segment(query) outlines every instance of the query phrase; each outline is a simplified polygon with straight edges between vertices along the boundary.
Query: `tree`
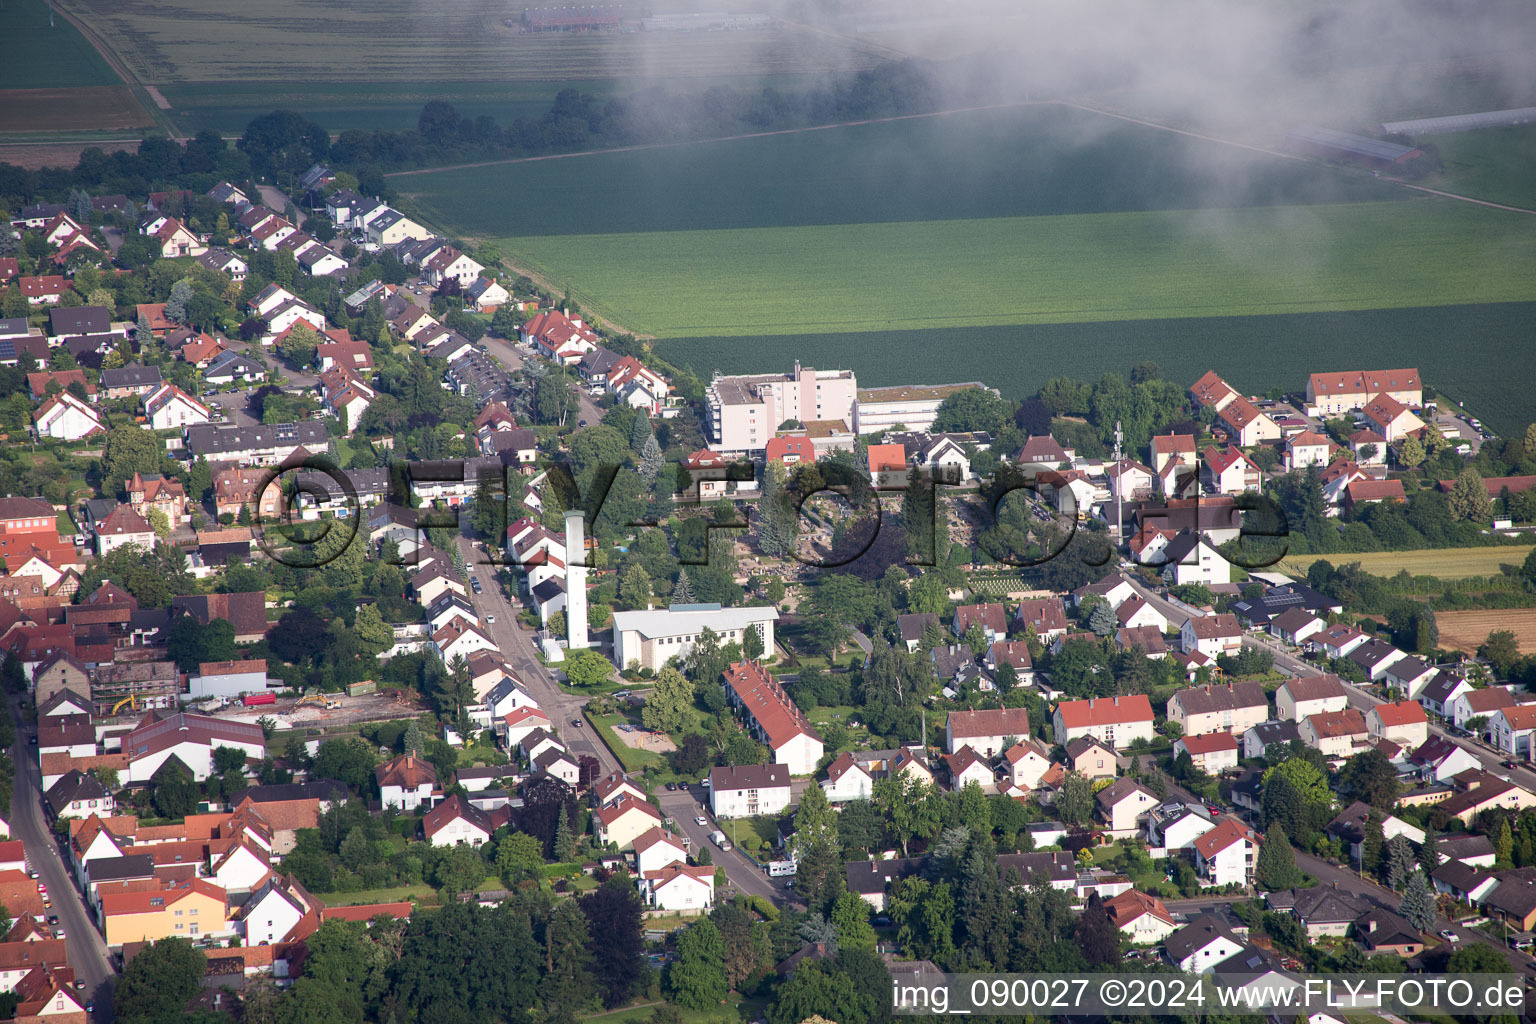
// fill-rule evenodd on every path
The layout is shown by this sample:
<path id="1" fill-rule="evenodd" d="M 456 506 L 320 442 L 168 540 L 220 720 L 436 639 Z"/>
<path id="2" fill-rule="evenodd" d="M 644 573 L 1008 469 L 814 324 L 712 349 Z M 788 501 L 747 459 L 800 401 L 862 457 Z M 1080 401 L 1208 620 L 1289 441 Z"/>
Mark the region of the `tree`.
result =
<path id="1" fill-rule="evenodd" d="M 1413 468 L 1423 463 L 1426 457 L 1425 445 L 1415 437 L 1408 437 L 1401 442 L 1398 449 L 1398 461 L 1407 468 Z"/>
<path id="2" fill-rule="evenodd" d="M 377 604 L 371 603 L 359 606 L 352 629 L 364 645 L 369 656 L 375 656 L 393 646 L 394 642 L 393 628 L 385 622 Z"/>
<path id="3" fill-rule="evenodd" d="M 701 733 L 690 733 L 684 737 L 674 757 L 674 766 L 680 774 L 691 775 L 711 763 L 708 741 Z"/>
<path id="4" fill-rule="evenodd" d="M 178 323 L 185 323 L 188 315 L 188 305 L 193 296 L 193 287 L 190 280 L 186 278 L 176 281 L 171 290 L 164 309 L 164 315 L 167 320 Z"/>
<path id="5" fill-rule="evenodd" d="M 610 662 L 595 650 L 583 649 L 567 656 L 563 665 L 567 678 L 571 685 L 583 687 L 596 686 L 608 681 L 612 676 L 613 668 Z"/>
<path id="6" fill-rule="evenodd" d="M 642 412 L 635 416 L 630 436 L 630 447 L 637 455 L 645 449 L 647 439 L 655 437 L 648 417 Z"/>
<path id="7" fill-rule="evenodd" d="M 316 779 L 330 779 L 339 781 L 357 790 L 363 790 L 373 778 L 375 761 L 372 747 L 356 736 L 327 740 L 321 743 L 315 755 L 312 777 Z"/>
<path id="8" fill-rule="evenodd" d="M 725 966 L 726 950 L 720 932 L 709 919 L 705 918 L 688 927 L 676 941 L 676 958 L 668 967 L 666 978 L 669 999 L 685 1009 L 701 1011 L 718 1006 L 725 998 L 728 992 Z"/>
<path id="9" fill-rule="evenodd" d="M 1435 899 L 1428 880 L 1422 872 L 1415 870 L 1410 878 L 1400 906 L 1400 914 L 1421 933 L 1428 932 L 1432 928 L 1437 915 Z"/>
<path id="10" fill-rule="evenodd" d="M 963 389 L 948 396 L 941 403 L 936 413 L 933 428 L 933 432 L 969 432 L 976 431 L 997 432 L 1012 415 L 1011 405 L 990 389 L 977 387 Z"/>
<path id="11" fill-rule="evenodd" d="M 914 773 L 904 772 L 899 775 L 876 780 L 873 787 L 873 798 L 887 822 L 892 835 L 901 845 L 906 857 L 911 838 L 936 834 L 940 825 L 939 807 L 931 786 L 914 777 Z"/>
<path id="12" fill-rule="evenodd" d="M 686 568 L 679 569 L 679 575 L 673 590 L 670 604 L 693 604 L 696 600 L 692 588 L 689 582 Z"/>
<path id="13" fill-rule="evenodd" d="M 557 860 L 563 863 L 568 863 L 575 858 L 576 842 L 570 823 L 566 804 L 562 802 L 559 807 L 553 844 L 553 851 Z"/>
<path id="14" fill-rule="evenodd" d="M 1093 800 L 1090 785 L 1087 778 L 1073 771 L 1065 778 L 1056 798 L 1056 808 L 1058 816 L 1067 824 L 1085 824 L 1091 819 Z"/>
<path id="15" fill-rule="evenodd" d="M 743 636 L 743 657 L 750 661 L 756 661 L 764 656 L 764 642 L 761 624 L 753 624 L 748 626 Z"/>
<path id="16" fill-rule="evenodd" d="M 1452 487 L 1448 502 L 1452 517 L 1457 520 L 1478 523 L 1489 523 L 1493 516 L 1493 502 L 1488 493 L 1482 475 L 1474 468 L 1468 467 L 1459 474 Z"/>
<path id="17" fill-rule="evenodd" d="M 1301 873 L 1297 867 L 1291 843 L 1283 827 L 1277 824 L 1268 830 L 1257 859 L 1254 877 L 1255 884 L 1258 888 L 1270 891 L 1290 889 L 1299 885 L 1302 879 Z"/>
<path id="18" fill-rule="evenodd" d="M 619 581 L 619 596 L 627 608 L 635 610 L 643 610 L 648 608 L 652 594 L 651 579 L 640 562 L 635 562 L 622 572 Z"/>
<path id="19" fill-rule="evenodd" d="M 1488 661 L 1497 677 L 1507 677 L 1510 670 L 1519 659 L 1520 654 L 1516 636 L 1511 630 L 1494 630 L 1489 633 L 1485 641 L 1477 649 L 1478 656 Z"/>
<path id="20" fill-rule="evenodd" d="M 1513 852 L 1513 838 L 1509 820 L 1505 818 L 1501 823 L 1495 844 L 1496 850 L 1496 858 L 1500 866 L 1506 868 L 1512 866 Z"/>
<path id="21" fill-rule="evenodd" d="M 1098 893 L 1094 892 L 1090 896 L 1074 931 L 1074 938 L 1085 959 L 1092 966 L 1096 967 L 1118 963 L 1120 959 L 1120 949 L 1119 932 Z"/>
<path id="22" fill-rule="evenodd" d="M 824 793 L 814 795 L 809 791 L 817 786 L 805 789 L 795 816 L 795 831 L 790 840 L 792 854 L 797 861 L 797 883 L 800 895 L 813 906 L 817 905 L 829 880 L 841 879 L 842 867 L 837 813 L 832 809 Z"/>
<path id="23" fill-rule="evenodd" d="M 1386 843 L 1387 877 L 1389 887 L 1395 890 L 1401 890 L 1415 867 L 1412 851 L 1407 839 L 1401 835 L 1396 835 Z"/>
<path id="24" fill-rule="evenodd" d="M 1372 748 L 1365 753 L 1351 759 L 1340 774 L 1340 782 L 1345 793 L 1380 809 L 1389 810 L 1395 806 L 1400 788 L 1396 770 L 1386 755 Z"/>
<path id="25" fill-rule="evenodd" d="M 181 616 L 173 621 L 166 635 L 167 656 L 184 672 L 193 672 L 201 663 L 233 660 L 236 654 L 233 625 L 226 619 L 213 619 L 205 626 L 190 616 Z"/>
<path id="26" fill-rule="evenodd" d="M 638 990 L 649 971 L 645 960 L 642 927 L 642 907 L 637 891 L 627 878 L 619 876 L 602 885 L 581 899 L 580 906 L 587 919 L 589 932 L 592 938 L 591 953 L 592 969 L 604 1006 L 612 1008 L 627 1002 Z"/>
<path id="27" fill-rule="evenodd" d="M 495 863 L 496 870 L 503 883 L 510 888 L 527 879 L 536 880 L 541 877 L 544 860 L 542 852 L 544 846 L 537 838 L 519 831 L 513 831 L 497 844 Z"/>
<path id="28" fill-rule="evenodd" d="M 667 666 L 658 674 L 654 687 L 648 695 L 642 713 L 642 721 L 647 728 L 660 732 L 669 733 L 680 731 L 687 723 L 694 696 L 694 685 L 677 669 Z"/>
<path id="29" fill-rule="evenodd" d="M 1115 611 L 1108 602 L 1100 602 L 1095 606 L 1090 614 L 1088 622 L 1089 628 L 1098 636 L 1105 637 L 1115 632 L 1119 624 Z"/>
<path id="30" fill-rule="evenodd" d="M 114 491 L 122 489 L 135 473 L 148 474 L 161 472 L 164 462 L 164 453 L 158 437 L 152 432 L 133 425 L 112 428 L 107 435 L 102 463 L 103 485 L 105 490 Z"/>
<path id="31" fill-rule="evenodd" d="M 152 801 L 156 811 L 161 817 L 175 819 L 184 818 L 195 811 L 200 794 L 198 787 L 190 773 L 174 759 L 165 763 L 153 776 Z"/>
<path id="32" fill-rule="evenodd" d="M 188 1002 L 200 989 L 206 966 L 206 955 L 184 939 L 168 938 L 157 941 L 140 951 L 126 966 L 116 987 L 115 1004 L 117 1016 L 127 1024 L 180 1019 Z"/>

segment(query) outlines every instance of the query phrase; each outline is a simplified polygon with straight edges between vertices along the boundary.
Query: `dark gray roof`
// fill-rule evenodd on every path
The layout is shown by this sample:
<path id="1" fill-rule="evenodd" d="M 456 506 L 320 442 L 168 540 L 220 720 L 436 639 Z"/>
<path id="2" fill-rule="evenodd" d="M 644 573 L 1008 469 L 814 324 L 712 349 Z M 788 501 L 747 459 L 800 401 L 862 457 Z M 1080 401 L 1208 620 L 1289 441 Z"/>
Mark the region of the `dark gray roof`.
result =
<path id="1" fill-rule="evenodd" d="M 246 427 L 228 423 L 216 423 L 192 425 L 187 428 L 187 447 L 196 455 L 212 458 L 224 454 L 230 454 L 255 449 L 273 448 L 283 445 L 304 446 L 313 450 L 326 448 L 330 442 L 324 422 L 316 420 L 309 420 L 296 423 L 262 424 Z"/>
<path id="2" fill-rule="evenodd" d="M 1075 879 L 1079 873 L 1071 853 L 1058 851 L 1009 854 L 998 854 L 997 867 L 1000 878 L 1010 870 L 1017 870 L 1024 883 L 1029 884 L 1042 877 L 1051 882 Z"/>
<path id="3" fill-rule="evenodd" d="M 1425 686 L 1421 692 L 1419 698 L 1422 702 L 1426 700 L 1443 705 L 1457 687 L 1463 684 L 1463 680 L 1445 671 L 1438 671 Z"/>
<path id="4" fill-rule="evenodd" d="M 1348 659 L 1363 668 L 1370 670 L 1382 661 L 1396 653 L 1396 649 L 1391 644 L 1379 639 L 1372 639 L 1361 645 L 1347 655 Z"/>
<path id="5" fill-rule="evenodd" d="M 922 862 L 920 858 L 897 858 L 888 860 L 866 861 L 851 861 L 845 864 L 845 877 L 848 891 L 862 895 L 883 894 L 889 884 L 902 880 L 916 873 Z"/>
<path id="6" fill-rule="evenodd" d="M 1269 721 L 1254 726 L 1250 731 L 1255 733 L 1259 742 L 1265 747 L 1274 744 L 1281 744 L 1300 739 L 1298 725 L 1293 721 Z"/>
<path id="7" fill-rule="evenodd" d="M 1239 946 L 1244 945 L 1244 941 L 1235 932 L 1229 922 L 1212 914 L 1203 914 L 1194 918 L 1185 926 L 1167 937 L 1164 944 L 1165 951 L 1172 960 L 1180 962 L 1220 936 Z"/>
<path id="8" fill-rule="evenodd" d="M 116 369 L 102 369 L 100 380 L 101 386 L 105 388 L 154 387 L 162 383 L 163 378 L 159 366 L 146 366 L 139 364 L 129 364 Z"/>
<path id="9" fill-rule="evenodd" d="M 579 372 L 588 376 L 607 374 L 623 357 L 603 347 L 598 347 L 584 354 L 578 365 Z"/>
<path id="10" fill-rule="evenodd" d="M 1363 914 L 1355 923 L 1356 932 L 1369 948 L 1388 945 L 1423 944 L 1423 937 L 1408 921 L 1392 911 L 1377 907 Z M 1536 899 L 1532 899 L 1531 907 L 1536 909 Z M 1500 888 L 1494 890 L 1494 896 L 1503 888 L 1502 882 Z"/>
<path id="11" fill-rule="evenodd" d="M 151 854 L 131 854 L 126 856 L 93 859 L 88 864 L 87 872 L 91 881 L 98 883 L 136 878 L 146 878 L 154 876 L 155 860 Z"/>
<path id="12" fill-rule="evenodd" d="M 258 374 L 265 372 L 261 365 L 238 351 L 227 350 L 220 353 L 212 359 L 203 373 L 205 379 L 220 375 L 226 372 L 234 373 L 247 372 Z"/>
<path id="13" fill-rule="evenodd" d="M 47 793 L 47 801 L 57 815 L 69 804 L 77 800 L 105 799 L 110 795 L 107 789 L 96 777 L 72 768 L 70 771 L 57 780 Z"/>
<path id="14" fill-rule="evenodd" d="M 787 765 L 775 764 L 771 765 L 748 765 L 716 767 L 711 770 L 709 778 L 712 792 L 748 789 L 786 788 L 790 786 L 790 774 Z"/>
<path id="15" fill-rule="evenodd" d="M 1177 691 L 1173 696 L 1178 698 L 1185 712 L 1191 714 L 1211 713 L 1267 705 L 1267 698 L 1261 684 L 1254 682 L 1239 682 L 1228 685 L 1204 685 L 1191 687 Z"/>
<path id="16" fill-rule="evenodd" d="M 50 334 L 56 336 L 92 334 L 104 334 L 110 332 L 112 311 L 102 306 L 80 306 L 76 307 L 56 307 L 50 310 Z"/>
<path id="17" fill-rule="evenodd" d="M 916 642 L 921 640 L 922 634 L 929 623 L 939 624 L 939 615 L 932 613 L 910 613 L 897 616 L 897 621 L 902 639 L 907 642 Z"/>
<path id="18" fill-rule="evenodd" d="M 294 800 L 315 799 L 326 801 L 346 800 L 352 795 L 346 784 L 333 780 L 323 779 L 299 783 L 252 786 L 243 791 L 241 799 L 248 798 L 257 803 L 277 802 Z"/>
<path id="19" fill-rule="evenodd" d="M 1439 837 L 1436 841 L 1436 849 L 1445 857 L 1458 860 L 1467 858 L 1490 855 L 1496 853 L 1493 843 L 1486 835 L 1477 834 L 1473 835 L 1452 835 Z"/>
<path id="20" fill-rule="evenodd" d="M 1433 880 L 1448 886 L 1461 893 L 1469 893 L 1495 877 L 1459 860 L 1448 860 L 1437 867 L 1430 875 Z"/>
<path id="21" fill-rule="evenodd" d="M 550 577 L 539 584 L 532 589 L 532 596 L 541 604 L 547 603 L 566 590 L 563 583 L 558 577 Z"/>
<path id="22" fill-rule="evenodd" d="M 930 655 L 939 679 L 943 681 L 951 679 L 966 665 L 974 661 L 974 655 L 968 646 L 961 644 L 954 644 L 944 647 L 936 647 L 931 650 Z"/>

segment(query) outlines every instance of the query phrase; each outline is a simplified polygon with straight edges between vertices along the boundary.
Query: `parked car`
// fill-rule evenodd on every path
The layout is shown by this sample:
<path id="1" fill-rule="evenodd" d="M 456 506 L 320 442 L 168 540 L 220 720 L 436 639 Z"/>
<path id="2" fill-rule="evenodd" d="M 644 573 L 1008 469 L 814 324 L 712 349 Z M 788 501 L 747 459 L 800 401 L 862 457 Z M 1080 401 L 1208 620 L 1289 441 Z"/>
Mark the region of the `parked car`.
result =
<path id="1" fill-rule="evenodd" d="M 665 787 L 667 791 L 677 791 L 678 785 L 674 782 L 668 782 Z"/>
<path id="2" fill-rule="evenodd" d="M 1449 929 L 1444 929 L 1439 932 L 1440 937 L 1451 943 L 1456 943 L 1460 941 L 1459 936 L 1453 931 Z"/>
<path id="3" fill-rule="evenodd" d="M 706 826 L 708 823 L 708 819 L 704 816 L 700 815 L 695 817 L 695 824 L 701 826 Z"/>

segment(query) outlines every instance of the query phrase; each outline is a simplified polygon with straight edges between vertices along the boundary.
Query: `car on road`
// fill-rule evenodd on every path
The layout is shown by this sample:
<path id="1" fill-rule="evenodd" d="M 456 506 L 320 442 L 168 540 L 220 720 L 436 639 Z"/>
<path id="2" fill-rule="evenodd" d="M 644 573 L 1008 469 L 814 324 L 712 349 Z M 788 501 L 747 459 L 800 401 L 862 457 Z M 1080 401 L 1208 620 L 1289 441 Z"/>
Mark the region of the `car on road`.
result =
<path id="1" fill-rule="evenodd" d="M 1456 943 L 1460 941 L 1459 937 L 1455 932 L 1450 929 L 1443 929 L 1438 933 L 1440 937 L 1451 943 Z"/>
<path id="2" fill-rule="evenodd" d="M 483 587 L 478 577 L 471 577 L 471 586 L 473 591 L 477 594 L 482 593 Z"/>
<path id="3" fill-rule="evenodd" d="M 1512 769 L 1516 767 L 1516 762 L 1513 760 L 1504 760 L 1500 762 L 1501 767 L 1508 769 Z M 35 737 L 33 742 L 36 742 Z"/>
<path id="4" fill-rule="evenodd" d="M 695 817 L 695 824 L 701 826 L 706 826 L 708 823 L 708 819 L 701 815 Z"/>
<path id="5" fill-rule="evenodd" d="M 1222 808 L 1213 804 L 1207 804 L 1207 811 L 1214 816 L 1219 816 L 1224 813 Z"/>
<path id="6" fill-rule="evenodd" d="M 83 979 L 79 979 L 77 978 L 74 983 L 75 990 L 83 990 L 85 987 L 85 983 Z"/>
<path id="7" fill-rule="evenodd" d="M 577 728 L 582 728 L 584 724 L 583 720 L 579 718 L 572 718 L 571 723 L 572 727 Z"/>
<path id="8" fill-rule="evenodd" d="M 87 1002 L 85 1009 L 88 1014 L 94 1012 L 95 1007 L 93 1002 Z"/>
<path id="9" fill-rule="evenodd" d="M 494 614 L 487 614 L 486 618 L 487 624 L 495 624 L 496 618 Z"/>
<path id="10" fill-rule="evenodd" d="M 50 925 L 59 925 L 59 919 L 58 915 L 51 915 L 47 917 L 47 923 Z"/>

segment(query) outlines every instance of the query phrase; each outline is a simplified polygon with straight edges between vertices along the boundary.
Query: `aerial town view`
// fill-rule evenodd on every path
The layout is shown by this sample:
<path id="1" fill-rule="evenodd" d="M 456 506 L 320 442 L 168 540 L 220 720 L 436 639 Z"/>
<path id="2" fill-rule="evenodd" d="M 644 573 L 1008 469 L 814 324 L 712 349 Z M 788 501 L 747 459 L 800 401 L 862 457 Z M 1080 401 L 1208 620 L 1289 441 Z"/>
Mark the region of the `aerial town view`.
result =
<path id="1" fill-rule="evenodd" d="M 0 0 L 0 971 L 0 1023 L 45 1024 L 888 1024 L 903 1015 L 1142 1024 L 1517 1024 L 1536 984 L 1536 15 L 1527 0 L 1213 3 L 1208 0 L 674 0 L 570 6 L 534 0 Z"/>

